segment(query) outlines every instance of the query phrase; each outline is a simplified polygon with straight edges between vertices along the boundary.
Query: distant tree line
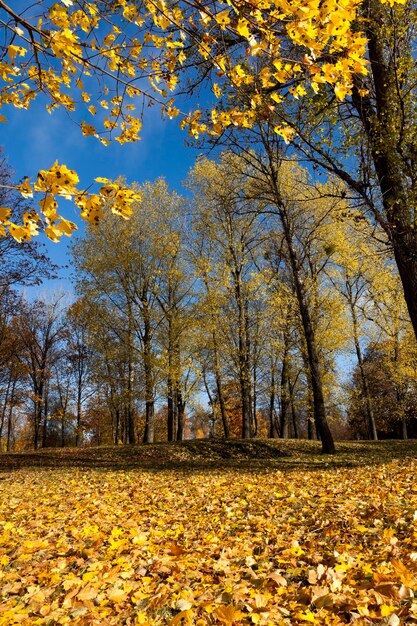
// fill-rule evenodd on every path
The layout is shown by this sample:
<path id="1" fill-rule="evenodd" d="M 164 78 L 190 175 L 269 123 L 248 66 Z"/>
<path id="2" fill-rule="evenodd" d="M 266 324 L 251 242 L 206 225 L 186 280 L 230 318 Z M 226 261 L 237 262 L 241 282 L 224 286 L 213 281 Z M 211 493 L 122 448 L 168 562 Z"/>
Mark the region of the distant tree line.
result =
<path id="1" fill-rule="evenodd" d="M 318 437 L 330 452 L 334 436 L 355 438 L 404 437 L 416 435 L 417 397 L 417 349 L 398 274 L 382 230 L 347 199 L 340 182 L 330 179 L 320 183 L 294 160 L 280 160 L 279 200 L 272 192 L 271 180 L 255 154 L 224 153 L 217 161 L 200 158 L 188 176 L 186 197 L 170 191 L 164 179 L 136 186 L 141 199 L 128 221 L 109 215 L 72 244 L 76 299 L 70 302 L 64 294 L 29 301 L 16 291 L 16 285 L 33 284 L 51 275 L 50 265 L 34 244 L 17 244 L 6 236 L 0 242 L 5 267 L 12 267 L 17 248 L 24 274 L 4 271 L 0 305 L 0 440 L 3 451 L 12 449 L 182 440 L 193 437 Z"/>

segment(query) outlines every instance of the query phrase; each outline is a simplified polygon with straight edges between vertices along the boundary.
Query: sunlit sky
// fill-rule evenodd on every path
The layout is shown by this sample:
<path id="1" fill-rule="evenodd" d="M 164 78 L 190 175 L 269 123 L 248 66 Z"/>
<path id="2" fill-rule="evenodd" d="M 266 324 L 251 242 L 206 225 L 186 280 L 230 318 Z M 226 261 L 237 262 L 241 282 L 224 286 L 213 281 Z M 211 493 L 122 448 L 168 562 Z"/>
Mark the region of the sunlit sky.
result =
<path id="1" fill-rule="evenodd" d="M 35 178 L 39 169 L 49 168 L 56 160 L 77 171 L 80 178 L 79 188 L 87 188 L 98 176 L 114 179 L 122 175 L 130 183 L 134 181 L 141 182 L 163 176 L 172 188 L 181 191 L 181 183 L 185 178 L 198 153 L 197 149 L 185 146 L 187 134 L 180 130 L 176 121 L 162 119 L 157 107 L 149 108 L 145 113 L 142 140 L 137 143 L 120 145 L 116 142 L 105 148 L 95 137 L 83 137 L 80 128 L 69 117 L 65 111 L 55 111 L 50 115 L 38 101 L 30 110 L 9 109 L 4 112 L 9 122 L 1 125 L 1 144 L 17 181 L 26 176 Z M 64 236 L 59 243 L 50 243 L 42 233 L 38 238 L 46 244 L 51 258 L 55 263 L 64 264 L 69 262 L 67 252 L 69 239 Z M 84 227 L 78 211 L 70 202 L 62 201 L 60 205 L 64 216 L 78 224 L 81 234 Z M 48 285 L 52 290 L 56 287 L 71 288 L 67 278 Z M 71 271 L 63 269 L 60 273 L 61 277 L 68 277 Z"/>

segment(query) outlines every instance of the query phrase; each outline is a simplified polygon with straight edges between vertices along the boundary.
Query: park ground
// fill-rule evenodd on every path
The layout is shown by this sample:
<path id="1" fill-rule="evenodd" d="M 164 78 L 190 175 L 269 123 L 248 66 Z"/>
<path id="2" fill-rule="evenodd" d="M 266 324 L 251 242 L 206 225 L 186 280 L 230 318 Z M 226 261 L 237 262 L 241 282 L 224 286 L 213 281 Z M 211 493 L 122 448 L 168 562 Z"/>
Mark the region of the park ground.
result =
<path id="1" fill-rule="evenodd" d="M 346 624 L 392 626 L 417 623 L 417 442 L 339 442 L 336 456 L 322 456 L 317 441 L 247 441 L 203 441 L 111 448 L 47 450 L 0 456 L 0 625 L 54 624 L 101 625 L 264 625 Z"/>

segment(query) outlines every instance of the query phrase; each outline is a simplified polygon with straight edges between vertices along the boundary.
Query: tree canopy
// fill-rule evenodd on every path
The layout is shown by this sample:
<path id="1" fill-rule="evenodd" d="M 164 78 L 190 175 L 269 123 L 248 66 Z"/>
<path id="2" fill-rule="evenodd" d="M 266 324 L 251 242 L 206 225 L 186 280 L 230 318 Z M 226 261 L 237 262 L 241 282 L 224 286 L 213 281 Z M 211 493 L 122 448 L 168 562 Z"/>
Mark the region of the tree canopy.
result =
<path id="1" fill-rule="evenodd" d="M 138 4 L 120 0 L 113 2 L 78 2 L 63 0 L 59 2 L 24 3 L 19 11 L 0 1 L 0 11 L 5 38 L 2 44 L 2 83 L 0 101 L 3 110 L 10 106 L 28 109 L 36 98 L 42 98 L 50 112 L 61 106 L 73 115 L 84 136 L 95 135 L 104 145 L 113 140 L 123 143 L 138 140 L 142 124 L 143 102 L 157 103 L 168 117 L 182 117 L 180 124 L 196 137 L 203 133 L 215 137 L 231 126 L 250 127 L 258 120 L 270 117 L 285 98 L 301 98 L 308 92 L 320 92 L 322 85 L 329 84 L 338 100 L 343 100 L 355 87 L 357 79 L 367 74 L 366 43 L 360 4 L 354 0 L 320 2 L 316 0 L 287 1 L 179 2 L 172 4 L 151 0 Z M 71 198 L 86 220 L 95 223 L 102 217 L 103 205 L 111 198 L 113 211 L 124 217 L 130 214 L 132 202 L 137 199 L 131 191 L 107 180 L 96 179 L 101 186 L 96 193 L 79 187 L 78 174 L 57 162 L 52 167 L 24 180 L 18 187 L 24 198 L 40 197 L 35 207 L 25 213 L 21 224 L 14 222 L 7 206 L 0 209 L 2 232 L 8 232 L 19 241 L 27 240 L 42 229 L 55 242 L 62 234 L 70 235 L 77 226 L 58 212 L 57 197 Z M 277 123 L 274 130 L 287 141 L 295 134 L 291 126 Z M 203 109 L 190 97 L 204 84 Z M 367 89 L 358 90 L 363 96 Z"/>

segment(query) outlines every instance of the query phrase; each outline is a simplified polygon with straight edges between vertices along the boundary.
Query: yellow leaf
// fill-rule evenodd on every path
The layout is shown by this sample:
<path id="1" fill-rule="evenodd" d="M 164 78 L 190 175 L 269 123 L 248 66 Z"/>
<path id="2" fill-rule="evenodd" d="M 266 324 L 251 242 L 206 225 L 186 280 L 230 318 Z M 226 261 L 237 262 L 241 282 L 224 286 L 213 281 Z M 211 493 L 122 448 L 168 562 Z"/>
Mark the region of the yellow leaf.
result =
<path id="1" fill-rule="evenodd" d="M 308 610 L 303 613 L 297 613 L 296 616 L 297 618 L 307 622 L 313 623 L 317 623 L 316 616 L 310 611 Z"/>
<path id="2" fill-rule="evenodd" d="M 8 54 L 12 63 L 14 63 L 15 58 L 17 55 L 22 56 L 26 55 L 27 50 L 24 48 L 20 46 L 13 45 L 9 45 L 8 48 Z"/>
<path id="3" fill-rule="evenodd" d="M 59 223 L 59 227 L 62 233 L 68 236 L 71 236 L 73 231 L 78 229 L 78 227 L 72 222 L 61 217 L 61 221 Z"/>
<path id="4" fill-rule="evenodd" d="M 0 207 L 0 222 L 3 223 L 8 223 L 8 220 L 11 214 L 11 209 L 3 207 Z"/>
<path id="5" fill-rule="evenodd" d="M 27 178 L 25 178 L 23 183 L 20 184 L 17 188 L 23 198 L 32 198 L 33 196 L 33 191 L 31 186 Z"/>
<path id="6" fill-rule="evenodd" d="M 84 136 L 94 136 L 96 133 L 96 129 L 92 125 L 87 123 L 83 121 L 81 124 L 81 126 L 82 132 Z"/>
<path id="7" fill-rule="evenodd" d="M 193 614 L 191 610 L 186 610 L 179 613 L 172 619 L 168 622 L 168 626 L 180 626 L 184 624 L 190 625 L 190 626 L 194 623 L 193 618 Z"/>
<path id="8" fill-rule="evenodd" d="M 51 225 L 46 228 L 44 232 L 50 240 L 54 242 L 58 242 L 59 241 L 62 234 L 61 230 L 56 226 L 55 225 Z"/>
<path id="9" fill-rule="evenodd" d="M 232 605 L 222 605 L 216 609 L 214 613 L 219 621 L 227 626 L 232 626 L 235 621 L 240 619 L 243 617 L 243 613 Z"/>
<path id="10" fill-rule="evenodd" d="M 85 582 L 89 582 L 95 578 L 96 578 L 97 575 L 95 571 L 88 571 L 83 574 L 82 579 Z"/>
<path id="11" fill-rule="evenodd" d="M 215 21 L 220 25 L 222 29 L 225 29 L 227 25 L 231 22 L 228 9 L 225 9 L 219 13 L 214 16 Z"/>
<path id="12" fill-rule="evenodd" d="M 21 242 L 21 241 L 30 239 L 29 233 L 28 233 L 27 229 L 21 226 L 11 223 L 9 229 L 10 234 L 16 241 Z"/>
<path id="13" fill-rule="evenodd" d="M 121 603 L 126 601 L 128 597 L 128 595 L 123 589 L 116 587 L 115 587 L 107 591 L 107 597 L 113 602 L 117 603 Z"/>
<path id="14" fill-rule="evenodd" d="M 276 93 L 278 92 L 273 92 L 270 96 L 271 99 L 277 103 L 283 102 L 284 98 L 281 94 Z"/>
<path id="15" fill-rule="evenodd" d="M 82 601 L 85 600 L 93 600 L 97 595 L 97 589 L 96 589 L 90 585 L 88 585 L 85 587 L 77 594 L 77 598 Z"/>
<path id="16" fill-rule="evenodd" d="M 391 615 L 395 610 L 395 607 L 384 604 L 380 606 L 381 616 L 384 617 Z"/>
<path id="17" fill-rule="evenodd" d="M 222 91 L 218 84 L 216 83 L 214 83 L 213 86 L 213 91 L 214 95 L 218 98 L 222 95 Z"/>
<path id="18" fill-rule="evenodd" d="M 246 38 L 250 38 L 249 23 L 246 19 L 239 19 L 236 29 L 239 34 L 243 37 Z"/>
<path id="19" fill-rule="evenodd" d="M 334 90 L 336 97 L 339 101 L 343 101 L 345 98 L 347 94 L 351 93 L 351 88 L 350 86 L 343 83 L 337 83 L 334 88 Z"/>
<path id="20" fill-rule="evenodd" d="M 295 133 L 294 129 L 288 126 L 286 127 L 278 127 L 278 126 L 274 128 L 274 132 L 283 137 L 284 141 L 288 144 L 294 138 L 295 134 Z"/>

